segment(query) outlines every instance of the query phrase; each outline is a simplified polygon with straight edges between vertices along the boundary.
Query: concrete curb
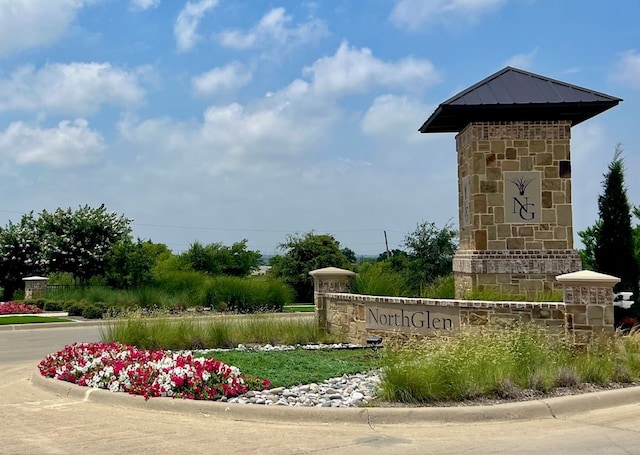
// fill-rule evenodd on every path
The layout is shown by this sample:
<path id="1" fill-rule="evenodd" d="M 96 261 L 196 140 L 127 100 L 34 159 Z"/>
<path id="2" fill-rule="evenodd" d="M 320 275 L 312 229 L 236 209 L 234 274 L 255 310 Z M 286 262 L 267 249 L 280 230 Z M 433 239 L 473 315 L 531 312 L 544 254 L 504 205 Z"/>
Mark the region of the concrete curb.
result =
<path id="1" fill-rule="evenodd" d="M 143 397 L 111 392 L 101 389 L 92 389 L 43 376 L 36 370 L 31 377 L 32 384 L 57 395 L 82 401 L 114 406 L 162 412 L 197 414 L 242 421 L 267 422 L 279 421 L 284 422 L 310 422 L 327 424 L 334 423 L 374 425 L 389 424 L 407 424 L 420 422 L 449 423 L 466 423 L 496 421 L 527 420 L 547 418 L 559 418 L 570 415 L 589 411 L 638 403 L 640 399 L 640 387 L 635 387 L 540 400 L 484 406 L 391 408 L 327 408 L 272 406 L 227 403 L 165 398 L 153 398 L 145 401 Z"/>

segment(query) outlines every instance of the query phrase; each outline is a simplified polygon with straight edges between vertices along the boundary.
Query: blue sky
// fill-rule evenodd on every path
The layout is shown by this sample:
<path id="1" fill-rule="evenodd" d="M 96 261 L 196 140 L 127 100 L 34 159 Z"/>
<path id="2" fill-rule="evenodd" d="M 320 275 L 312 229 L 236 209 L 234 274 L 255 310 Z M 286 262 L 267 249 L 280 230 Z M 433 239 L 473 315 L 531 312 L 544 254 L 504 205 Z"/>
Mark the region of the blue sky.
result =
<path id="1" fill-rule="evenodd" d="M 162 243 L 179 253 L 195 240 L 228 244 L 247 238 L 250 247 L 271 255 L 287 235 L 311 231 L 334 234 L 341 244 L 363 255 L 382 253 L 385 229 L 392 249 L 421 221 L 458 224 L 455 135 L 451 134 L 420 135 L 416 130 L 442 101 L 508 65 L 623 98 L 621 105 L 572 129 L 574 225 L 576 232 L 595 222 L 602 176 L 618 142 L 624 146 L 630 202 L 640 205 L 640 3 L 636 0 L 596 1 L 518 0 L 340 0 L 322 2 L 237 0 L 0 0 L 0 195 L 0 226 L 20 219 L 21 213 L 104 203 L 109 209 L 133 218 L 134 235 Z"/>

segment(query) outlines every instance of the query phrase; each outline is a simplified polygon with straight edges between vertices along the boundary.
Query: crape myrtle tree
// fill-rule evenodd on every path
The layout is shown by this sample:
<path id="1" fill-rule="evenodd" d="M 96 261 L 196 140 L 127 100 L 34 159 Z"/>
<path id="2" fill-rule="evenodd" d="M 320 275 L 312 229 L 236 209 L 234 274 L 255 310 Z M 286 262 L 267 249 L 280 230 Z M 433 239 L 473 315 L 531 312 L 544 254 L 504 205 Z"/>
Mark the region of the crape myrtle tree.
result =
<path id="1" fill-rule="evenodd" d="M 114 212 L 108 212 L 104 204 L 96 209 L 85 205 L 72 212 L 70 207 L 64 210 L 60 208 L 53 212 L 42 211 L 38 220 L 38 226 L 41 237 L 42 253 L 48 267 L 48 272 L 70 273 L 82 284 L 86 283 L 93 276 L 103 275 L 106 256 L 117 243 L 129 239 L 131 230 L 130 226 L 131 220 Z"/>
<path id="2" fill-rule="evenodd" d="M 81 207 L 75 211 L 58 209 L 53 212 L 44 211 L 34 217 L 33 212 L 23 215 L 19 223 L 15 224 L 11 222 L 4 228 L 0 228 L 0 284 L 4 288 L 4 300 L 12 298 L 14 291 L 23 287 L 22 278 L 36 274 L 68 273 L 81 283 L 86 283 L 92 276 L 103 275 L 106 256 L 114 245 L 129 238 L 131 220 L 106 210 L 105 205 L 95 208 L 87 206 Z"/>
<path id="3" fill-rule="evenodd" d="M 599 219 L 594 228 L 595 245 L 593 254 L 596 271 L 612 275 L 620 278 L 621 282 L 616 285 L 615 291 L 632 291 L 635 299 L 638 303 L 638 282 L 640 278 L 640 271 L 637 257 L 635 253 L 634 234 L 631 224 L 631 208 L 628 201 L 624 177 L 624 164 L 622 156 L 622 147 L 617 145 L 613 159 L 609 165 L 608 170 L 604 175 L 603 192 L 598 199 Z M 640 315 L 637 303 L 631 312 L 637 316 Z"/>
<path id="4" fill-rule="evenodd" d="M 13 297 L 13 293 L 24 286 L 22 279 L 28 276 L 38 275 L 46 273 L 47 263 L 42 255 L 41 246 L 38 236 L 37 224 L 32 211 L 22 217 L 19 223 L 15 224 L 10 221 L 6 227 L 0 229 L 0 284 L 3 289 L 3 300 L 7 301 Z"/>
<path id="5" fill-rule="evenodd" d="M 348 269 L 350 265 L 349 261 L 339 243 L 333 236 L 325 234 L 320 235 L 310 232 L 303 235 L 290 235 L 285 242 L 278 246 L 285 254 L 275 256 L 270 260 L 271 269 L 270 273 L 295 289 L 297 302 L 313 302 L 313 280 L 309 273 L 310 271 L 326 267 L 335 267 Z"/>

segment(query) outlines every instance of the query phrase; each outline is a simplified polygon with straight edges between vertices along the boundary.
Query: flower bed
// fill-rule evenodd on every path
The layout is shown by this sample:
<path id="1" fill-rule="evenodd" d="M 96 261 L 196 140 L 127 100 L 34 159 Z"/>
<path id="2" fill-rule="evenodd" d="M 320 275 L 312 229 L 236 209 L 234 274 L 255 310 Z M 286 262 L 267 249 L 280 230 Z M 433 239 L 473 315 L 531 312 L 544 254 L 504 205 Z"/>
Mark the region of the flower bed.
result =
<path id="1" fill-rule="evenodd" d="M 269 381 L 246 376 L 237 368 L 215 360 L 194 357 L 190 351 L 175 352 L 156 350 L 141 350 L 131 346 L 119 343 L 75 343 L 54 354 L 50 354 L 38 365 L 42 375 L 84 386 L 107 389 L 113 392 L 126 392 L 148 398 L 165 396 L 201 400 L 214 400 L 224 397 L 235 397 L 251 390 L 258 391 L 269 388 Z"/>
<path id="2" fill-rule="evenodd" d="M 27 304 L 11 301 L 6 302 L 0 302 L 0 315 L 17 314 L 34 314 L 43 313 L 43 310 L 34 305 Z"/>

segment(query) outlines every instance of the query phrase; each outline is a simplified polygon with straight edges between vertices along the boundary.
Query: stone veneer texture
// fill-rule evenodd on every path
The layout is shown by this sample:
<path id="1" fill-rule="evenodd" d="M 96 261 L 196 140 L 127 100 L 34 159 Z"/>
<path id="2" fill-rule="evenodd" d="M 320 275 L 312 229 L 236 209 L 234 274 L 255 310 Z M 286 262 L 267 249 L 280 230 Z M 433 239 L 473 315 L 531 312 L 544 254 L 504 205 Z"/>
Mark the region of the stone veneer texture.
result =
<path id="1" fill-rule="evenodd" d="M 565 121 L 545 122 L 519 122 L 472 123 L 456 136 L 459 185 L 465 177 L 470 176 L 469 201 L 470 223 L 465 225 L 460 212 L 460 250 L 565 250 L 573 248 L 571 196 L 570 145 L 570 122 Z M 541 224 L 505 223 L 504 177 L 502 173 L 510 171 L 536 171 L 541 173 Z M 460 187 L 460 210 L 463 206 L 462 191 Z"/>
<path id="2" fill-rule="evenodd" d="M 456 277 L 456 297 L 461 298 L 466 292 L 479 287 L 492 287 L 507 293 L 524 293 L 532 299 L 537 293 L 560 287 L 555 281 L 555 275 L 581 270 L 580 256 L 573 249 L 573 234 L 571 196 L 570 132 L 571 124 L 567 121 L 538 121 L 534 122 L 493 122 L 471 123 L 456 136 L 458 161 L 460 224 L 460 248 L 455 257 L 453 269 Z M 537 172 L 540 176 L 540 193 L 539 221 L 534 223 L 511 223 L 506 221 L 505 212 L 512 207 L 505 207 L 505 172 Z M 463 183 L 468 181 L 467 196 L 463 196 Z"/>

